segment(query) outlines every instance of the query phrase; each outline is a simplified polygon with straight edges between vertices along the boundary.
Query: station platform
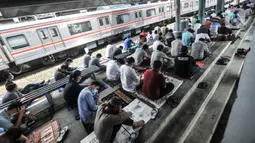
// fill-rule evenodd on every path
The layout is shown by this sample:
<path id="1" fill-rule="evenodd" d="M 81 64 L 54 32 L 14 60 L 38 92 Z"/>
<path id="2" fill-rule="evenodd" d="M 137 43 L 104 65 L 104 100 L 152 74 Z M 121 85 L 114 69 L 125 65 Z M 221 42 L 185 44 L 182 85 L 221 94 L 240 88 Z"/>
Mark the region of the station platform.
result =
<path id="1" fill-rule="evenodd" d="M 155 119 L 149 119 L 145 126 L 139 131 L 139 135 L 134 142 L 139 143 L 162 143 L 167 142 L 175 143 L 179 142 L 192 143 L 199 143 L 210 142 L 212 136 L 214 132 L 226 104 L 239 78 L 244 61 L 244 57 L 239 57 L 235 55 L 237 48 L 249 48 L 251 43 L 253 34 L 255 29 L 254 19 L 252 16 L 247 22 L 247 26 L 242 29 L 234 31 L 236 35 L 242 37 L 231 44 L 231 41 L 221 42 L 215 42 L 211 48 L 213 53 L 211 57 L 205 60 L 205 65 L 202 67 L 200 72 L 194 76 L 193 80 L 180 78 L 175 75 L 171 72 L 164 74 L 182 81 L 181 85 L 171 97 L 162 106 L 158 107 L 143 99 L 136 98 L 147 105 L 152 109 L 157 109 L 158 113 Z M 69 132 L 64 141 L 64 143 L 70 143 L 68 142 L 78 143 L 85 139 L 88 135 L 80 122 L 75 119 L 74 115 L 76 111 L 75 110 L 69 111 L 65 106 L 65 102 L 62 95 L 59 91 L 55 91 L 52 95 L 55 106 L 55 114 L 51 120 L 59 120 L 61 127 L 68 126 L 69 128 Z M 36 114 L 43 108 L 50 106 L 46 100 L 41 100 L 37 105 L 30 108 L 31 113 Z M 120 85 L 112 87 L 108 85 L 108 87 L 100 93 L 100 99 L 104 98 L 119 88 L 120 88 Z M 216 65 L 217 61 L 222 57 L 229 57 L 230 61 L 227 65 Z M 209 86 L 205 89 L 201 89 L 197 88 L 200 82 L 207 82 Z M 96 79 L 102 81 L 105 77 L 105 73 L 96 73 Z M 89 83 L 91 79 L 84 81 Z"/>

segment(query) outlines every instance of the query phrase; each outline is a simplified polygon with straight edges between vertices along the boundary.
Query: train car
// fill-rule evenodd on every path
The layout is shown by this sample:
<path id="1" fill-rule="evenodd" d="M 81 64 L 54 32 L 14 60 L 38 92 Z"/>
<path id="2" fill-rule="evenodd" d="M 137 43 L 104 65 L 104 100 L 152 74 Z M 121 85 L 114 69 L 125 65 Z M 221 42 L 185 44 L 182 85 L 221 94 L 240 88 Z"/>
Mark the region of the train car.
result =
<path id="1" fill-rule="evenodd" d="M 142 28 L 173 18 L 175 15 L 175 9 L 174 0 L 161 2 L 136 5 L 129 5 L 107 6 L 97 8 L 97 10 L 88 12 L 80 11 L 80 13 L 63 16 L 55 16 L 58 14 L 46 14 L 50 18 L 41 17 L 41 15 L 31 16 L 36 20 L 30 21 L 22 21 L 22 18 L 15 18 L 15 20 L 19 19 L 16 23 L 10 24 L 0 24 L 0 42 L 1 46 L 0 51 L 0 71 L 8 69 L 14 74 L 18 74 L 25 70 L 29 70 L 35 64 L 41 63 L 45 65 L 50 65 L 61 59 L 68 57 L 77 56 L 81 50 L 86 47 L 90 49 L 94 48 L 112 38 L 119 37 L 125 38 L 129 34 L 134 33 L 136 34 L 140 32 Z M 198 10 L 198 0 L 183 0 L 182 2 L 181 14 L 185 14 L 192 13 Z M 206 0 L 206 8 L 212 7 L 216 5 L 217 0 Z M 229 2 L 230 0 L 225 1 Z"/>

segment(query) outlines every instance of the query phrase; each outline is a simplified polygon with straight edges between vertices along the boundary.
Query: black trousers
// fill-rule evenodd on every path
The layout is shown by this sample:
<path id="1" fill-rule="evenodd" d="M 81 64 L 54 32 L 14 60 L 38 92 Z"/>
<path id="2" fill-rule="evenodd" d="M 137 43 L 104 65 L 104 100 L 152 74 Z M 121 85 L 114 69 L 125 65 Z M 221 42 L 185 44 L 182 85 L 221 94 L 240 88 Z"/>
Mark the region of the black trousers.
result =
<path id="1" fill-rule="evenodd" d="M 133 124 L 133 120 L 130 119 L 130 118 L 126 120 L 121 124 L 117 125 L 116 124 L 113 128 L 113 129 L 111 137 L 109 142 L 112 143 L 113 143 L 114 140 L 116 136 L 122 125 L 122 124 L 130 126 L 134 125 Z"/>
<path id="2" fill-rule="evenodd" d="M 166 83 L 166 88 L 162 88 L 161 90 L 161 94 L 160 98 L 161 98 L 171 92 L 174 88 L 174 84 L 172 83 Z"/>

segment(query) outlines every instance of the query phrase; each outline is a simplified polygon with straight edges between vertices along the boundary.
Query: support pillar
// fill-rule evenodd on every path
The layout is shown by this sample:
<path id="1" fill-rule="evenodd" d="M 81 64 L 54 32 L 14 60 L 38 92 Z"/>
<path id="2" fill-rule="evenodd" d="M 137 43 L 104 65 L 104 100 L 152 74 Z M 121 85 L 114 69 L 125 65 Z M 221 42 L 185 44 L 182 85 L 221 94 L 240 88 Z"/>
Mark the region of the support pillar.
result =
<path id="1" fill-rule="evenodd" d="M 176 12 L 175 16 L 176 32 L 175 34 L 176 38 L 180 33 L 181 35 L 181 2 L 180 1 L 182 0 L 175 0 L 175 8 Z"/>
<path id="2" fill-rule="evenodd" d="M 205 15 L 205 4 L 206 0 L 199 0 L 199 4 L 198 17 L 200 21 L 201 24 L 203 25 L 205 18 L 204 19 Z"/>
<path id="3" fill-rule="evenodd" d="M 217 0 L 216 11 L 218 13 L 222 11 L 223 11 L 224 7 L 224 0 Z"/>

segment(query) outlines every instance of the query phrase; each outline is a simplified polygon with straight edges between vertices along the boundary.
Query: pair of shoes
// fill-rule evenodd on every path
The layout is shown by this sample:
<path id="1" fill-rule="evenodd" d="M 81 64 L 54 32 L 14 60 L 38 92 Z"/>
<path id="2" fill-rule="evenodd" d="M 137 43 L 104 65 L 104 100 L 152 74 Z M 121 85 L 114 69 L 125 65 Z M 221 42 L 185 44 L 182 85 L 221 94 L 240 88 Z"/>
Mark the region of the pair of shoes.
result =
<path id="1" fill-rule="evenodd" d="M 201 82 L 198 84 L 198 88 L 202 89 L 206 89 L 208 87 L 208 83 L 206 82 Z"/>

